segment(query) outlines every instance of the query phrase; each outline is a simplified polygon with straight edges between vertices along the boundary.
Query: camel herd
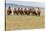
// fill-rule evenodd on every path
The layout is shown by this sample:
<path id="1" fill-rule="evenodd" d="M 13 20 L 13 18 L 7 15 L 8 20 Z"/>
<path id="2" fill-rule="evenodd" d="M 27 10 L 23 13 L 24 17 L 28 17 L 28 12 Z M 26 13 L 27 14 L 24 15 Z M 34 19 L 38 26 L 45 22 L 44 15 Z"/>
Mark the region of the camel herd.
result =
<path id="1" fill-rule="evenodd" d="M 27 11 L 26 7 L 23 11 L 23 8 L 20 9 L 19 7 L 17 11 L 16 8 L 14 8 L 13 13 L 15 15 L 28 15 L 28 17 L 31 13 L 31 15 L 40 16 L 41 10 L 40 12 L 39 7 L 36 13 L 36 11 L 33 7 L 32 10 L 30 7 Z M 7 11 L 7 15 L 10 15 L 12 12 L 11 7 L 8 7 Z"/>

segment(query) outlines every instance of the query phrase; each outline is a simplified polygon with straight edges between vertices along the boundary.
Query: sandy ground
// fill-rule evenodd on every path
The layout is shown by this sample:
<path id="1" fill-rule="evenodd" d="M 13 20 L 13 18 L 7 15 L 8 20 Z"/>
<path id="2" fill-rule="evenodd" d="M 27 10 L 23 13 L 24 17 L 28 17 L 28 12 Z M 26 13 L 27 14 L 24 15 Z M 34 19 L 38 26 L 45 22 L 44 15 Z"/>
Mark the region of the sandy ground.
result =
<path id="1" fill-rule="evenodd" d="M 44 28 L 44 16 L 17 16 L 14 15 L 10 16 L 6 16 L 6 27 L 7 31 L 13 30 L 16 29 L 14 30 L 19 29 L 35 29 Z"/>

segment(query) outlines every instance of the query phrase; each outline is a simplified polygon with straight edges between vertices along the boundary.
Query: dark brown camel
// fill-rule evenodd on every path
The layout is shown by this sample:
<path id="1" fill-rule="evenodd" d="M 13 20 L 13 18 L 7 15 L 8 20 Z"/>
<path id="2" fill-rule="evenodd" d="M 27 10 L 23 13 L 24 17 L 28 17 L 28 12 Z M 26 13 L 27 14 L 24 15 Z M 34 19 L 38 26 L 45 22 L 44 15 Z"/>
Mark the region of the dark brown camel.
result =
<path id="1" fill-rule="evenodd" d="M 23 8 L 21 8 L 20 13 L 20 15 L 24 15 Z"/>
<path id="2" fill-rule="evenodd" d="M 21 11 L 19 7 L 18 10 L 19 15 Z"/>
<path id="3" fill-rule="evenodd" d="M 30 15 L 30 10 L 27 10 L 27 15 Z"/>
<path id="4" fill-rule="evenodd" d="M 8 16 L 9 15 L 12 13 L 11 8 L 12 7 L 8 7 L 7 12 Z"/>
<path id="5" fill-rule="evenodd" d="M 24 12 L 24 14 L 27 15 L 27 11 L 25 7 Z"/>
<path id="6" fill-rule="evenodd" d="M 14 16 L 15 14 L 18 15 L 18 9 L 17 11 L 15 7 L 13 13 L 14 11 Z"/>
<path id="7" fill-rule="evenodd" d="M 34 8 L 33 7 L 31 11 L 30 11 L 32 14 L 37 16 L 37 14 Z"/>

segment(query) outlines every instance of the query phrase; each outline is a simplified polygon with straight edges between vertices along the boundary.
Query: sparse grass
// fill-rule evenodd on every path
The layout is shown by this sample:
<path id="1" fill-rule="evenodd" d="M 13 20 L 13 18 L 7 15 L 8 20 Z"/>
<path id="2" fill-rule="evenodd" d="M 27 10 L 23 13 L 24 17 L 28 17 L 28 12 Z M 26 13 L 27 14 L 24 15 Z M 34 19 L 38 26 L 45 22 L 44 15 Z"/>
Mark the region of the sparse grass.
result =
<path id="1" fill-rule="evenodd" d="M 6 25 L 8 30 L 13 29 L 33 29 L 36 28 L 34 29 L 39 28 L 44 28 L 44 16 L 6 16 Z"/>

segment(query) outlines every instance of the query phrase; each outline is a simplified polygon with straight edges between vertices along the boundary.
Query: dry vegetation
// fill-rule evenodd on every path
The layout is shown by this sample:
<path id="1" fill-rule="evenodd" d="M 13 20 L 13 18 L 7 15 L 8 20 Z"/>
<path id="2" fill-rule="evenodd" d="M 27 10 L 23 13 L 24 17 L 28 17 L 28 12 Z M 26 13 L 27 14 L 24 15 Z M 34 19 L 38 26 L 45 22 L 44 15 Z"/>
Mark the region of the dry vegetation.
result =
<path id="1" fill-rule="evenodd" d="M 33 29 L 36 28 L 34 29 L 39 28 L 37 29 L 41 28 L 44 28 L 44 16 L 18 16 L 12 15 L 14 16 L 6 16 L 6 25 L 7 31 L 15 29 Z"/>

